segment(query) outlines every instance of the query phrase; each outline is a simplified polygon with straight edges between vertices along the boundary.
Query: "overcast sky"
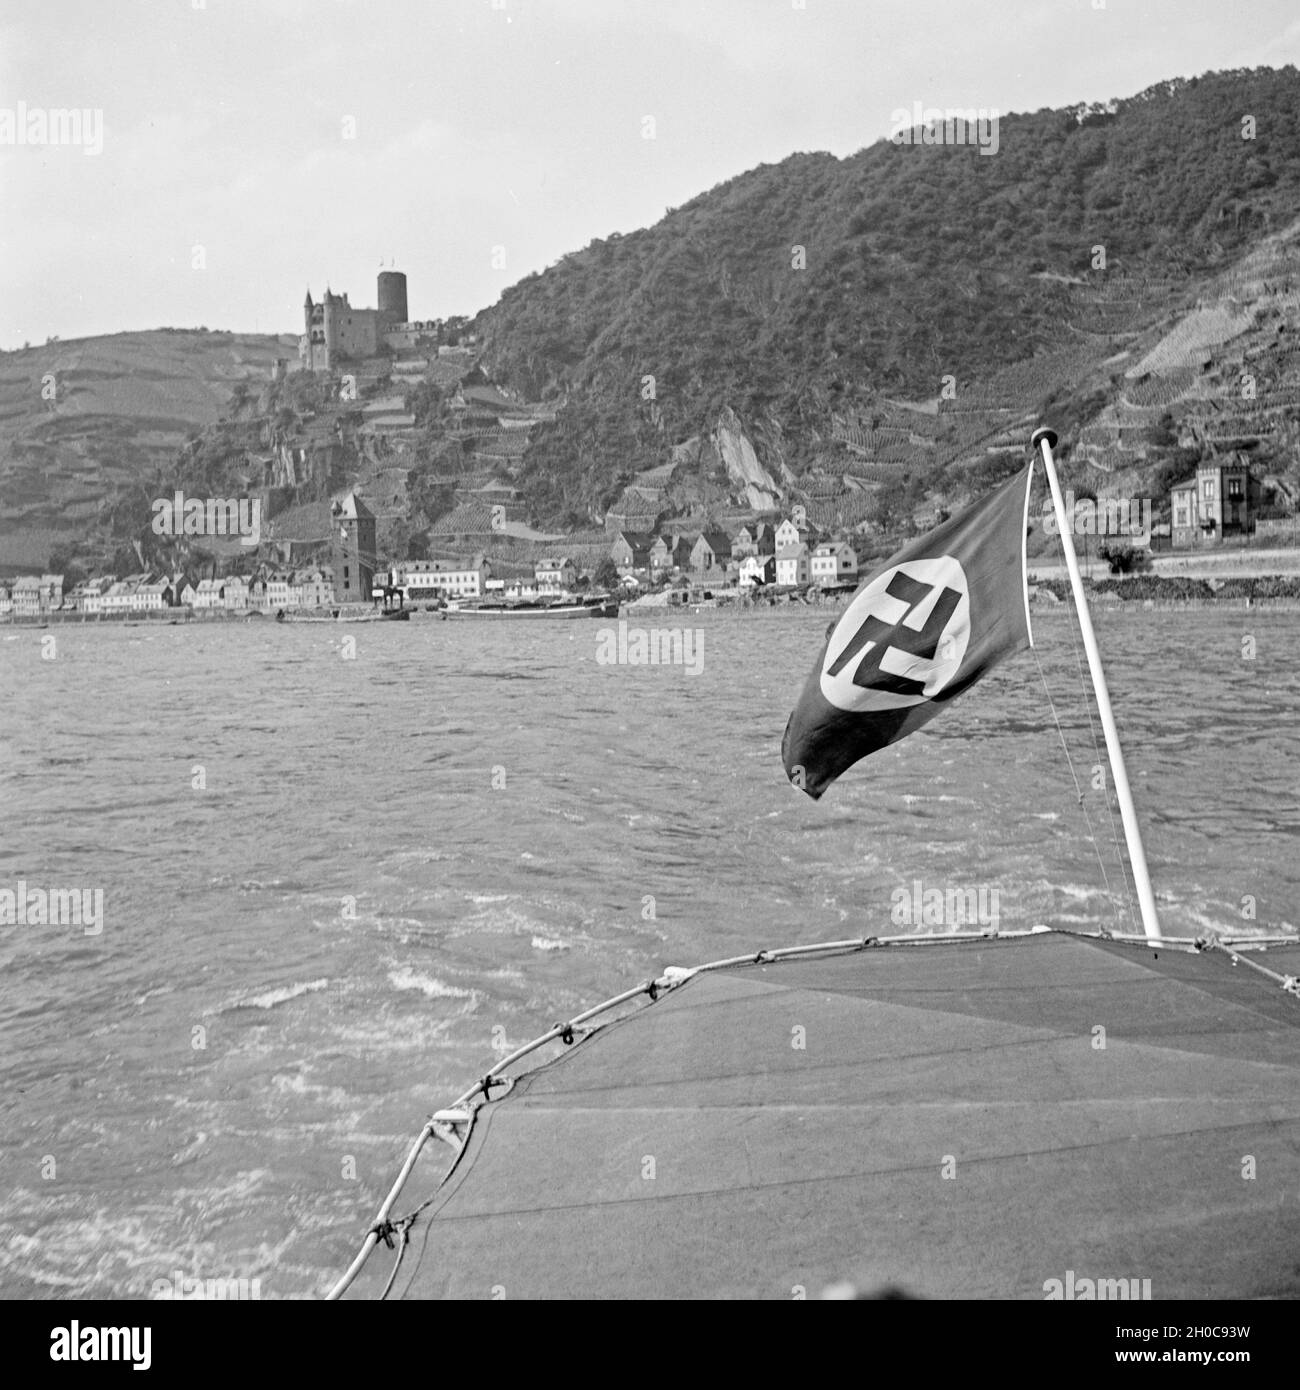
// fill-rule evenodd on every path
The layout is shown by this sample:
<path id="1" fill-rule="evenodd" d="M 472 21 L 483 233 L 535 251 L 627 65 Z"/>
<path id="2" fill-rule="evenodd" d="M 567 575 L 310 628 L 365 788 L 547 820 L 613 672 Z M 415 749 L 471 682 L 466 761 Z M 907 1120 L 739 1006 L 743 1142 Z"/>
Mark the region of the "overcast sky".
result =
<path id="1" fill-rule="evenodd" d="M 93 154 L 94 116 L 79 147 L 0 143 L 0 347 L 164 325 L 299 332 L 304 288 L 346 290 L 357 306 L 373 306 L 380 261 L 407 272 L 412 318 L 477 312 L 514 281 L 599 237 L 648 225 L 701 191 L 758 164 L 817 149 L 845 157 L 887 135 L 893 109 L 923 104 L 1021 111 L 1132 94 L 1162 78 L 1244 66 L 1300 64 L 1300 19 L 1295 0 L 1103 0 L 891 0 L 5 0 L 0 9 L 0 141 L 6 112 L 75 108 L 102 112 L 102 150 Z"/>

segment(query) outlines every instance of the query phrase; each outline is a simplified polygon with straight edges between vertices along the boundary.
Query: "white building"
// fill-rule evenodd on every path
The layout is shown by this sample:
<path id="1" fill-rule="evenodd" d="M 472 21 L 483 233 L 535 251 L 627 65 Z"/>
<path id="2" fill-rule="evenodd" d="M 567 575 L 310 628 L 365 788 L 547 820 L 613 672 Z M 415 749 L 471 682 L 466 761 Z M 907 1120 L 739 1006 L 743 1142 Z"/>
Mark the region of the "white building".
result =
<path id="1" fill-rule="evenodd" d="M 784 552 L 778 551 L 776 558 L 776 583 L 781 586 L 795 586 L 810 583 L 810 554 L 807 546 L 801 544 Z"/>
<path id="2" fill-rule="evenodd" d="M 200 580 L 193 597 L 193 607 L 197 610 L 204 610 L 221 609 L 225 607 L 222 581 L 214 578 Z"/>
<path id="3" fill-rule="evenodd" d="M 107 614 L 118 614 L 133 610 L 136 606 L 136 591 L 143 578 L 139 576 L 135 576 L 114 582 L 102 597 L 101 604 L 101 611 Z"/>
<path id="4" fill-rule="evenodd" d="M 97 614 L 103 611 L 105 596 L 112 587 L 114 582 L 111 577 L 99 577 L 86 580 L 82 601 L 82 611 L 88 614 Z"/>
<path id="5" fill-rule="evenodd" d="M 816 547 L 812 554 L 810 562 L 811 582 L 828 585 L 856 581 L 858 570 L 856 552 L 845 542 L 829 542 Z"/>
<path id="6" fill-rule="evenodd" d="M 536 563 L 535 570 L 536 585 L 539 590 L 565 591 L 571 588 L 576 578 L 576 568 L 572 560 L 567 557 L 542 558 Z"/>
<path id="7" fill-rule="evenodd" d="M 785 519 L 776 528 L 774 537 L 776 550 L 778 554 L 783 550 L 794 550 L 801 544 L 809 542 L 812 534 L 810 528 L 806 525 L 801 526 L 791 519 Z"/>
<path id="8" fill-rule="evenodd" d="M 226 579 L 223 584 L 223 597 L 224 607 L 228 610 L 243 610 L 249 607 L 249 589 L 248 582 L 245 578 L 238 576 L 233 576 Z"/>
<path id="9" fill-rule="evenodd" d="M 297 605 L 294 586 L 290 576 L 286 573 L 277 573 L 266 577 L 266 596 L 268 609 L 276 610 Z"/>
<path id="10" fill-rule="evenodd" d="M 294 606 L 306 608 L 316 608 L 325 606 L 333 602 L 333 582 L 332 573 L 321 569 L 301 571 L 293 578 L 290 587 L 291 601 Z"/>
<path id="11" fill-rule="evenodd" d="M 441 596 L 459 599 L 480 597 L 483 592 L 483 583 L 487 573 L 487 567 L 457 569 L 443 562 L 425 561 L 408 561 L 396 567 L 394 572 L 397 585 L 405 590 L 408 601 Z"/>
<path id="12" fill-rule="evenodd" d="M 14 617 L 36 617 L 40 610 L 41 581 L 39 576 L 21 576 L 14 583 L 12 590 L 12 609 Z"/>
<path id="13" fill-rule="evenodd" d="M 135 609 L 139 611 L 148 610 L 158 610 L 171 605 L 172 588 L 169 581 L 164 578 L 153 581 L 147 581 L 138 586 L 135 592 Z"/>
<path id="14" fill-rule="evenodd" d="M 744 588 L 775 582 L 776 566 L 774 556 L 746 555 L 740 562 L 738 581 L 738 586 Z"/>

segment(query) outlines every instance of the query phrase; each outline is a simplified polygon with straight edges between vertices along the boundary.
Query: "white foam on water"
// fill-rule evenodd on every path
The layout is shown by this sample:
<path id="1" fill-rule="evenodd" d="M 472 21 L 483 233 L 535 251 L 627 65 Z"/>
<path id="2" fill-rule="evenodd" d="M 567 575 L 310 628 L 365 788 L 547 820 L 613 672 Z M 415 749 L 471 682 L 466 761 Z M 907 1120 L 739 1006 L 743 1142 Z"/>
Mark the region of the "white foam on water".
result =
<path id="1" fill-rule="evenodd" d="M 448 984 L 432 976 L 426 975 L 406 967 L 388 971 L 388 979 L 394 988 L 402 990 L 417 990 L 425 994 L 427 998 L 447 998 L 472 999 L 476 997 L 476 991 Z"/>
<path id="2" fill-rule="evenodd" d="M 236 998 L 223 1006 L 222 1010 L 246 1007 L 250 1007 L 268 1010 L 280 1004 L 309 993 L 325 989 L 330 983 L 327 977 L 312 981 L 295 983 L 290 985 L 275 988 L 256 995 Z"/>
<path id="3" fill-rule="evenodd" d="M 552 951 L 569 949 L 569 943 L 558 939 L 549 938 L 537 935 L 532 935 L 531 944 L 534 949 L 542 951 Z"/>
<path id="4" fill-rule="evenodd" d="M 1042 881 L 1043 886 L 1049 890 L 1060 893 L 1079 902 L 1087 902 L 1100 899 L 1105 899 L 1108 895 L 1103 887 L 1090 885 L 1080 885 Z"/>

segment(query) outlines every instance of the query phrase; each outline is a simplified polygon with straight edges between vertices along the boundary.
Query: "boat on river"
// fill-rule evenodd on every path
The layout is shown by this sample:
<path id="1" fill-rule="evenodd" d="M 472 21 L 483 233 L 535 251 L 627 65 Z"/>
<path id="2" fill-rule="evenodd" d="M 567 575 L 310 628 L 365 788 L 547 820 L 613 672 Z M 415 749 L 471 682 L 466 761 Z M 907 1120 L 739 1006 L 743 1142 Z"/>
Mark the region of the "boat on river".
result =
<path id="1" fill-rule="evenodd" d="M 309 609 L 278 609 L 275 615 L 276 622 L 289 624 L 306 623 L 365 623 L 409 619 L 409 610 L 401 609 L 386 610 L 363 604 L 348 604 Z"/>
<path id="2" fill-rule="evenodd" d="M 594 597 L 578 600 L 565 598 L 509 601 L 505 600 L 468 600 L 452 602 L 441 612 L 445 619 L 509 620 L 539 620 L 601 618 L 617 618 L 619 611 L 619 600 L 606 597 Z"/>

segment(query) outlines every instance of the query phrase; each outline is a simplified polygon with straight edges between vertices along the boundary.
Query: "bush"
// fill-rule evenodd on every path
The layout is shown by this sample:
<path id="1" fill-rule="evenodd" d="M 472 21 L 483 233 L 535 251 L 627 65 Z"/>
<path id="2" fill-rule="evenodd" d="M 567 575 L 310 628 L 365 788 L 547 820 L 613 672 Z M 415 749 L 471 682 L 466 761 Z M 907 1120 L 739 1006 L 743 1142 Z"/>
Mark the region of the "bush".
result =
<path id="1" fill-rule="evenodd" d="M 1146 549 L 1129 546 L 1103 544 L 1098 551 L 1099 557 L 1107 563 L 1112 574 L 1125 575 L 1151 569 L 1151 555 Z"/>

